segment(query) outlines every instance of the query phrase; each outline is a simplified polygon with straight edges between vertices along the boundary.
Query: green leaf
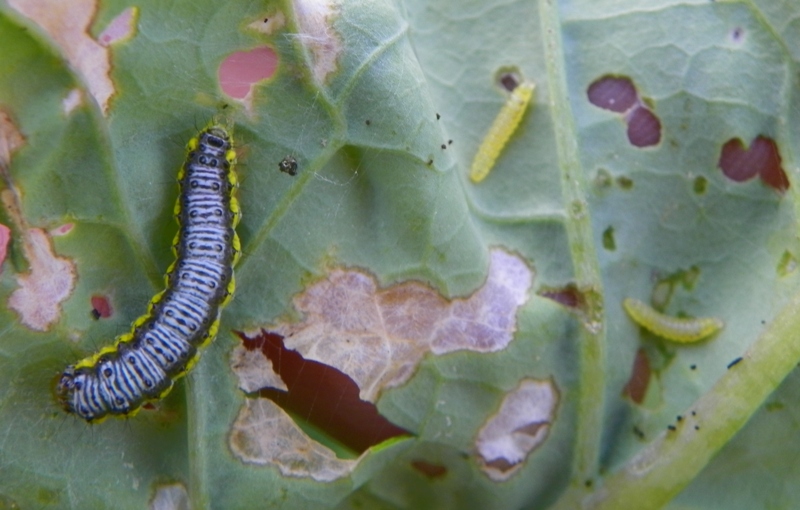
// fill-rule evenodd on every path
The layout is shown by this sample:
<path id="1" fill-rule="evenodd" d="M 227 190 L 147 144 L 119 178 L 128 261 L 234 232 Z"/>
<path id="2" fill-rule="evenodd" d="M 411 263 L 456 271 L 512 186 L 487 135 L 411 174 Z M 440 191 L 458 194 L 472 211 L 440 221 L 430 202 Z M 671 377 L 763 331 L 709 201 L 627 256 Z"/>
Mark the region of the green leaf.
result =
<path id="1" fill-rule="evenodd" d="M 149 0 L 135 5 L 130 33 L 115 41 L 105 31 L 130 6 L 113 0 L 81 12 L 78 4 L 32 12 L 31 2 L 0 4 L 0 172 L 3 176 L 0 224 L 0 508 L 133 508 L 152 507 L 233 508 L 721 508 L 790 507 L 796 499 L 796 364 L 800 361 L 796 165 L 799 9 L 787 2 L 423 2 L 167 3 Z M 236 298 L 224 309 L 219 336 L 169 395 L 133 417 L 89 425 L 59 409 L 52 388 L 63 367 L 114 343 L 164 285 L 162 276 L 173 260 L 175 181 L 189 139 L 214 117 L 233 120 L 242 216 Z M 509 77 L 535 82 L 535 98 L 486 179 L 475 185 L 467 176 L 474 155 L 507 98 Z M 636 298 L 671 316 L 717 317 L 726 323 L 721 333 L 695 344 L 675 344 L 639 328 L 621 308 L 624 298 Z M 354 446 L 350 434 L 383 437 L 344 394 L 347 387 L 403 434 L 365 449 Z M 274 56 L 278 65 L 248 68 L 263 79 L 242 78 L 222 66 L 254 49 Z M 282 340 L 284 365 L 243 346 L 263 330 Z M 306 397 L 287 405 L 282 392 L 299 392 L 300 375 L 320 369 Z M 233 98 L 223 82 L 229 78 L 255 81 L 247 98 Z M 628 84 L 632 106 L 622 108 L 622 89 L 589 92 L 611 83 Z M 111 303 L 110 317 L 93 318 L 97 297 Z M 296 177 L 278 171 L 285 156 L 298 160 Z M 287 376 L 289 355 L 299 357 L 299 376 Z M 245 390 L 247 374 L 273 378 Z M 316 412 L 329 406 L 340 415 L 319 420 Z M 5 226 L 12 237 L 3 261 Z"/>

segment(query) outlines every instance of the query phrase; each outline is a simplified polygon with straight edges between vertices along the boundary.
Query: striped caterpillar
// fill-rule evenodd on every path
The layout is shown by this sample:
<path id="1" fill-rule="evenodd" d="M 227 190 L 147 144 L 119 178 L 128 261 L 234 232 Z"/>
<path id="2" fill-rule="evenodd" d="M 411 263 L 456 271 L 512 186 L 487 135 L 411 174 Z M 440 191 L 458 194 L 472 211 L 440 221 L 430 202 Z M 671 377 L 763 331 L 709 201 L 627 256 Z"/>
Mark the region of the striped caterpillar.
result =
<path id="1" fill-rule="evenodd" d="M 479 149 L 473 161 L 469 177 L 473 183 L 479 183 L 487 177 L 500 153 L 518 126 L 533 96 L 535 84 L 529 81 L 523 81 L 515 87 L 492 124 Z"/>
<path id="2" fill-rule="evenodd" d="M 168 393 L 176 379 L 186 374 L 198 358 L 198 349 L 209 343 L 217 334 L 220 311 L 232 297 L 235 288 L 233 268 L 240 254 L 240 244 L 235 228 L 240 218 L 239 202 L 233 195 L 237 182 L 232 138 L 225 127 L 213 123 L 188 142 L 186 161 L 179 172 L 180 195 L 173 210 L 180 227 L 172 246 L 176 259 L 166 271 L 166 289 L 153 297 L 145 314 L 133 323 L 131 332 L 118 337 L 113 345 L 104 348 L 94 355 L 67 367 L 59 379 L 56 390 L 58 401 L 67 412 L 76 414 L 88 422 L 100 422 L 108 416 L 130 416 L 135 414 L 146 401 L 160 399 Z"/>
<path id="3" fill-rule="evenodd" d="M 687 343 L 699 341 L 716 333 L 724 327 L 723 321 L 715 317 L 695 318 L 681 318 L 669 316 L 661 313 L 639 300 L 627 298 L 623 301 L 623 306 L 628 314 L 636 323 L 655 334 L 662 337 L 676 342 Z"/>

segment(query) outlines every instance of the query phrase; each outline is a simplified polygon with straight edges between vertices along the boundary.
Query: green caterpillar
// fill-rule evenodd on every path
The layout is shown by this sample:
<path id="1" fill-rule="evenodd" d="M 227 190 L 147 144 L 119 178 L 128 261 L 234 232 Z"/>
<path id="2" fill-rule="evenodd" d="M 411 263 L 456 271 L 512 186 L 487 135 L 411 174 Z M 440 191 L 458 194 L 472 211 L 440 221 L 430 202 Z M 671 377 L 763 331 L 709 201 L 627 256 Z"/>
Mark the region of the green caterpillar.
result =
<path id="1" fill-rule="evenodd" d="M 676 342 L 687 343 L 699 341 L 716 333 L 724 327 L 723 321 L 715 317 L 695 318 L 681 318 L 669 316 L 661 313 L 639 300 L 628 298 L 623 301 L 623 306 L 628 314 L 636 323 L 657 335 Z"/>

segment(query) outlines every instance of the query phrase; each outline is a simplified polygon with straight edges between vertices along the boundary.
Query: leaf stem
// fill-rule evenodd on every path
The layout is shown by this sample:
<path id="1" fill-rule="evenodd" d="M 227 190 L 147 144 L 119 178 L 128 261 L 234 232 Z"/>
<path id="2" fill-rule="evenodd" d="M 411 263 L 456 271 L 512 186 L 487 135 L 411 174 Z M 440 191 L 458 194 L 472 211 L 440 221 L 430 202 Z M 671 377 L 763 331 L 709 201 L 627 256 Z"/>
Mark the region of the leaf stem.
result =
<path id="1" fill-rule="evenodd" d="M 545 36 L 550 105 L 556 127 L 555 134 L 558 159 L 560 164 L 562 193 L 567 209 L 566 229 L 571 251 L 577 288 L 583 293 L 585 306 L 583 310 L 581 332 L 578 340 L 580 344 L 580 382 L 577 406 L 578 415 L 576 448 L 573 464 L 572 487 L 584 487 L 585 482 L 596 478 L 603 426 L 605 378 L 605 322 L 603 316 L 603 298 L 601 276 L 586 199 L 587 181 L 580 160 L 578 146 L 579 136 L 576 129 L 570 104 L 557 2 L 546 0 L 540 3 L 542 11 L 542 32 Z"/>
<path id="2" fill-rule="evenodd" d="M 719 450 L 728 443 L 790 372 L 796 368 L 800 353 L 800 295 L 796 294 L 737 364 L 730 360 L 721 360 L 730 367 L 709 392 L 696 401 L 683 415 L 686 419 L 675 425 L 675 430 L 667 430 L 630 460 L 627 464 L 606 479 L 601 490 L 583 500 L 582 508 L 601 509 L 634 509 L 641 510 L 660 508 L 675 496 L 694 479 Z M 566 494 L 564 500 L 576 500 Z"/>

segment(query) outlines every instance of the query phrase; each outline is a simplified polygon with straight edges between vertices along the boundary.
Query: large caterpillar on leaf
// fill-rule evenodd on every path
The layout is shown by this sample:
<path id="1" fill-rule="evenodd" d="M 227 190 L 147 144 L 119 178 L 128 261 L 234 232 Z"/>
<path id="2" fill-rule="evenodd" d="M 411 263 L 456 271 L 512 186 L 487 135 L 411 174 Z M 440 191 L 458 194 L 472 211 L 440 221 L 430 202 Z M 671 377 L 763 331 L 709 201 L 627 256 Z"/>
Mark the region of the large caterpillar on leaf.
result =
<path id="1" fill-rule="evenodd" d="M 186 160 L 179 173 L 180 194 L 175 206 L 175 216 L 180 226 L 172 247 L 176 258 L 166 272 L 166 289 L 153 297 L 145 314 L 133 323 L 131 332 L 118 337 L 115 343 L 65 369 L 57 384 L 56 393 L 60 404 L 67 412 L 75 414 L 89 422 L 100 422 L 108 416 L 130 416 L 135 414 L 145 402 L 162 398 L 170 391 L 175 380 L 186 374 L 199 357 L 198 349 L 208 344 L 217 334 L 220 310 L 231 300 L 235 288 L 233 268 L 240 255 L 240 243 L 235 229 L 241 215 L 237 199 L 233 195 L 238 183 L 234 169 L 236 155 L 232 145 L 232 138 L 226 127 L 213 123 L 188 142 Z"/>

